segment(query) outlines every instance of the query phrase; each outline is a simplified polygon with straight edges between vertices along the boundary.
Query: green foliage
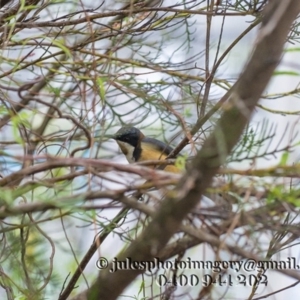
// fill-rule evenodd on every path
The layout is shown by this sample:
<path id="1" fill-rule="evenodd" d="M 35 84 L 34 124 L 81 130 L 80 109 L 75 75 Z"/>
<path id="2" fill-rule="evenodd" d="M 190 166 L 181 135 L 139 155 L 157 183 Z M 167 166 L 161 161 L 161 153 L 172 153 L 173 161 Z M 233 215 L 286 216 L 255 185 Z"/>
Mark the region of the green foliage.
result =
<path id="1" fill-rule="evenodd" d="M 300 207 L 300 189 L 296 188 L 288 188 L 287 186 L 283 185 L 275 185 L 277 186 L 273 186 L 268 190 L 267 203 L 271 203 L 279 201 L 282 202 L 286 202 L 292 204 L 296 207 Z"/>
<path id="2" fill-rule="evenodd" d="M 29 122 L 29 113 L 24 111 L 16 115 L 15 115 L 11 117 L 11 121 L 13 126 L 13 132 L 14 140 L 18 143 L 22 145 L 24 145 L 24 141 L 22 137 L 20 135 L 20 127 L 23 126 L 26 128 L 30 128 L 31 126 Z"/>
<path id="3" fill-rule="evenodd" d="M 105 86 L 106 78 L 102 77 L 98 77 L 97 80 L 97 82 L 99 90 L 99 95 L 102 101 L 105 101 L 105 97 L 106 93 L 105 88 L 106 90 Z"/>
<path id="4" fill-rule="evenodd" d="M 178 169 L 183 170 L 185 170 L 188 156 L 187 155 L 186 153 L 185 155 L 181 155 L 176 158 L 175 165 Z"/>
<path id="5" fill-rule="evenodd" d="M 281 157 L 281 159 L 279 163 L 280 166 L 285 166 L 287 163 L 290 156 L 290 153 L 286 151 L 286 152 L 283 153 Z"/>

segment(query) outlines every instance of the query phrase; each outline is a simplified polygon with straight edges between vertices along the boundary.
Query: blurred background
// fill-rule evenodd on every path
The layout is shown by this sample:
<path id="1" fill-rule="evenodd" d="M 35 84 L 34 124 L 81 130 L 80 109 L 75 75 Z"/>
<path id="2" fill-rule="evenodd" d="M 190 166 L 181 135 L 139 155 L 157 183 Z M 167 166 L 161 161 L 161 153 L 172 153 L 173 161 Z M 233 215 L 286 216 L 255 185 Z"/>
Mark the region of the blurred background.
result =
<path id="1" fill-rule="evenodd" d="M 125 196 L 133 195 L 131 188 L 146 181 L 138 175 L 126 173 L 113 168 L 93 167 L 85 165 L 86 159 L 101 159 L 122 164 L 128 163 L 114 140 L 106 137 L 125 125 L 136 126 L 146 135 L 163 141 L 174 148 L 197 122 L 216 106 L 237 80 L 252 52 L 260 23 L 262 10 L 267 1 L 159 1 L 67 1 L 1 1 L 0 126 L 1 167 L 0 230 L 0 299 L 58 299 L 86 253 L 97 236 L 105 231 L 110 232 L 85 267 L 84 272 L 73 287 L 71 297 L 88 288 L 99 273 L 95 263 L 100 256 L 111 260 L 134 240 L 148 223 L 150 217 L 138 210 L 130 209 L 116 228 L 111 228 L 111 221 L 124 208 L 124 204 L 109 197 L 109 192 L 125 189 Z M 282 60 L 261 99 L 249 124 L 236 148 L 229 156 L 223 172 L 218 175 L 212 188 L 186 220 L 186 224 L 215 234 L 222 240 L 265 260 L 285 261 L 292 256 L 299 265 L 298 171 L 299 149 L 299 134 L 300 56 L 298 23 L 296 21 L 287 42 Z M 250 272 L 228 269 L 218 273 L 225 280 L 232 276 L 234 285 L 215 283 L 205 290 L 204 283 L 160 286 L 158 279 L 162 273 L 167 277 L 196 274 L 201 280 L 205 274 L 215 274 L 211 269 L 160 270 L 140 276 L 125 290 L 120 298 L 153 299 L 255 299 L 271 293 L 269 299 L 296 299 L 300 291 L 298 284 L 289 288 L 297 279 L 274 270 L 266 270 L 267 285 L 249 282 L 250 274 L 257 276 L 257 268 Z M 196 243 L 177 254 L 167 258 L 173 262 L 175 258 L 205 261 L 240 261 L 248 259 L 227 249 L 216 248 L 208 243 Z M 222 107 L 210 117 L 181 152 L 186 157 L 195 155 L 215 125 L 221 113 Z M 150 207 L 157 208 L 170 184 L 156 191 L 144 191 L 143 202 Z M 73 158 L 77 165 L 52 167 L 54 159 Z M 215 197 L 230 203 L 230 213 L 217 203 Z M 86 193 L 103 191 L 103 196 L 89 198 Z M 180 241 L 186 235 L 180 231 L 170 242 Z M 246 275 L 247 284 L 240 284 L 237 275 Z M 43 166 L 37 172 L 34 166 Z M 236 220 L 245 220 L 239 226 Z"/>

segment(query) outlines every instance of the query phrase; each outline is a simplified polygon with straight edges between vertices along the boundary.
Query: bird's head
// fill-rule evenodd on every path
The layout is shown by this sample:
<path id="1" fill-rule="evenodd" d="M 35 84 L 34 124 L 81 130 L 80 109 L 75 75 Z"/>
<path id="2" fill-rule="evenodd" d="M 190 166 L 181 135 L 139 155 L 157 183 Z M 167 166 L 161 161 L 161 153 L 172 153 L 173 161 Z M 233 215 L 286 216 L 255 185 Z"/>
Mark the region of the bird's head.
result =
<path id="1" fill-rule="evenodd" d="M 117 142 L 120 142 L 128 144 L 135 148 L 139 145 L 139 141 L 144 138 L 144 136 L 142 132 L 138 129 L 134 127 L 124 126 L 117 131 L 113 137 Z"/>
<path id="2" fill-rule="evenodd" d="M 121 150 L 126 157 L 129 163 L 133 163 L 137 161 L 137 157 L 141 151 L 140 146 L 140 142 L 144 137 L 144 136 L 140 130 L 134 127 L 126 126 L 125 126 L 121 128 L 111 137 L 116 140 Z"/>

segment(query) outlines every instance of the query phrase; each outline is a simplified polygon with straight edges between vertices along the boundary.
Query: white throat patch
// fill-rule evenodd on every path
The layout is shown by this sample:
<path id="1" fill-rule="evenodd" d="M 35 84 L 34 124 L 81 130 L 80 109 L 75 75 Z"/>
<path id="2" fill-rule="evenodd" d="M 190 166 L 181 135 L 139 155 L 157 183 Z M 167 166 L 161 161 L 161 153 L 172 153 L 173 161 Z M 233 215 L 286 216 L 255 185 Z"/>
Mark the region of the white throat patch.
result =
<path id="1" fill-rule="evenodd" d="M 117 141 L 118 144 L 123 153 L 126 157 L 128 162 L 131 163 L 135 163 L 135 161 L 133 157 L 134 147 L 131 145 L 127 143 L 121 141 Z"/>

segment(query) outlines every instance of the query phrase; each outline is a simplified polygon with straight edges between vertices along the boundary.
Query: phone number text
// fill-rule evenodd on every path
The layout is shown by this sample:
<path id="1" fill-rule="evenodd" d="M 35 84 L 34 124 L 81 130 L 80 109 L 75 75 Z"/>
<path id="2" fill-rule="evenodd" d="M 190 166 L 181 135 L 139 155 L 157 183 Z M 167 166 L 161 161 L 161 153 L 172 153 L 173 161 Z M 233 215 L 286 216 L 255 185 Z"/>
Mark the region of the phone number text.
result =
<path id="1" fill-rule="evenodd" d="M 202 285 L 203 287 L 207 287 L 212 285 L 219 286 L 250 286 L 263 285 L 267 286 L 268 282 L 267 276 L 265 274 L 261 274 L 257 275 L 251 274 L 246 275 L 242 274 L 233 275 L 229 274 L 219 274 L 215 276 L 209 274 L 205 274 L 201 276 L 194 274 L 186 275 L 184 274 L 176 275 L 169 277 L 165 274 L 161 274 L 157 276 L 156 281 L 157 285 L 161 287 L 166 285 L 181 286 L 197 286 Z"/>

